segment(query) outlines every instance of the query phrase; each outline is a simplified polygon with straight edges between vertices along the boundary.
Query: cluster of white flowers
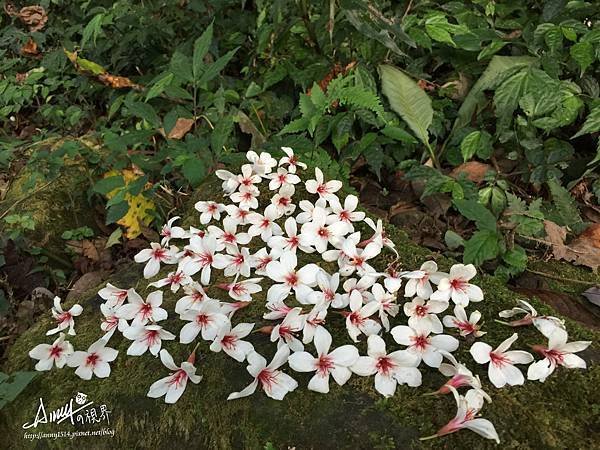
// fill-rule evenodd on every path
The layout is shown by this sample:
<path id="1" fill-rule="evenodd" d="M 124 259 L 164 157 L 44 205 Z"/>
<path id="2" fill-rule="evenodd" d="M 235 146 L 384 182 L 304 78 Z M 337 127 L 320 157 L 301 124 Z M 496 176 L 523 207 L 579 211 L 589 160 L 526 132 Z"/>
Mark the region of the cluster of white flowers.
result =
<path id="1" fill-rule="evenodd" d="M 327 394 L 330 377 L 341 386 L 353 375 L 374 377 L 375 390 L 386 397 L 393 396 L 398 384 L 421 386 L 421 362 L 451 378 L 435 394 L 454 393 L 458 408 L 457 416 L 433 436 L 441 436 L 466 427 L 490 439 L 499 439 L 492 423 L 476 416 L 489 396 L 482 389 L 480 379 L 451 355 L 459 346 L 459 339 L 443 332 L 445 327 L 458 337 L 481 338 L 480 311 L 467 312 L 466 307 L 485 298 L 481 289 L 470 282 L 477 275 L 474 265 L 455 264 L 448 273 L 440 272 L 435 261 L 426 261 L 419 270 L 398 272 L 393 262 L 383 273 L 372 267 L 376 257 L 385 250 L 397 254 L 392 241 L 386 236 L 381 220 L 376 223 L 359 210 L 357 196 L 337 197 L 343 183 L 335 180 L 326 181 L 319 167 L 303 186 L 315 201 L 304 200 L 294 204 L 294 194 L 302 179 L 296 173 L 305 168 L 290 148 L 281 148 L 287 155 L 278 161 L 267 153 L 247 152 L 249 163 L 242 166 L 240 175 L 218 169 L 224 195 L 232 204 L 202 201 L 195 205 L 202 227 L 185 229 L 174 224 L 180 217 L 172 217 L 162 229 L 162 240 L 137 254 L 134 261 L 145 264 L 144 278 L 154 278 L 164 264 L 174 266 L 167 276 L 148 285 L 158 289 L 167 287 L 173 292 L 183 291 L 173 310 L 185 324 L 178 333 L 181 344 L 206 341 L 211 352 L 222 352 L 239 362 L 246 362 L 252 383 L 227 398 L 234 399 L 250 395 L 259 387 L 270 397 L 279 400 L 299 386 L 294 378 L 280 369 L 286 364 L 295 372 L 314 372 L 307 389 Z M 201 380 L 194 367 L 197 344 L 189 359 L 177 367 L 168 351 L 160 348 L 163 340 L 173 340 L 177 337 L 160 325 L 168 316 L 160 289 L 143 298 L 133 289 L 121 289 L 109 284 L 98 293 L 105 301 L 101 306 L 103 336 L 85 351 L 75 352 L 63 333 L 52 345 L 40 344 L 29 355 L 38 360 L 36 370 L 49 370 L 53 365 L 77 367 L 76 374 L 85 379 L 108 376 L 117 351 L 105 346 L 117 330 L 131 342 L 126 354 L 136 356 L 149 352 L 159 358 L 172 373 L 150 385 L 148 397 L 164 397 L 167 403 L 175 403 L 183 393 L 188 380 L 197 383 Z M 545 358 L 529 366 L 528 379 L 544 381 L 557 365 L 585 368 L 585 362 L 573 354 L 589 346 L 588 342 L 568 343 L 562 322 L 555 318 L 539 317 L 531 305 L 523 302 L 522 307 L 500 313 L 505 318 L 521 312 L 527 316 L 511 326 L 535 324 L 549 340 L 548 346 L 533 347 Z M 523 384 L 524 376 L 513 364 L 529 364 L 534 357 L 523 351 L 507 350 L 517 339 L 516 333 L 495 349 L 482 342 L 473 343 L 470 352 L 477 363 L 489 365 L 489 380 L 496 386 Z M 274 323 L 256 330 L 267 333 L 278 349 L 270 364 L 245 338 L 254 330 L 254 323 L 232 323 L 236 312 L 253 301 L 253 295 L 262 290 L 261 280 L 270 279 L 263 318 Z M 343 315 L 350 342 L 366 339 L 368 352 L 362 356 L 352 343 L 335 348 L 325 322 L 330 312 Z M 58 325 L 49 334 L 68 329 L 73 336 L 74 317 L 83 312 L 79 304 L 64 312 L 57 297 L 53 313 Z M 315 253 L 337 270 L 332 274 L 313 262 L 299 267 L 297 252 Z M 266 181 L 273 194 L 265 209 L 259 209 L 260 184 Z M 208 297 L 208 287 L 221 288 L 229 300 Z M 402 306 L 407 325 L 392 325 L 400 313 L 399 298 L 407 299 Z M 232 279 L 229 283 L 213 284 L 215 269 Z M 388 353 L 383 337 L 388 334 L 399 347 Z M 355 227 L 364 222 L 372 231 L 366 240 Z M 252 240 L 263 242 L 254 253 L 248 245 Z M 438 316 L 453 304 L 453 315 Z M 458 394 L 458 388 L 469 387 L 465 395 Z M 315 353 L 305 347 L 312 342 Z"/>

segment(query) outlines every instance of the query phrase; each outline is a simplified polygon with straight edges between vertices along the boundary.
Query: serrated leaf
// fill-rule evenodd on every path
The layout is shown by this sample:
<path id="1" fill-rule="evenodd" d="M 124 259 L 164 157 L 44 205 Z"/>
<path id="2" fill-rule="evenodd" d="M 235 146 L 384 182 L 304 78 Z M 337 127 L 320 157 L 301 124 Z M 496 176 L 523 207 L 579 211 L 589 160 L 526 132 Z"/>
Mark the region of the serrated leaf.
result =
<path id="1" fill-rule="evenodd" d="M 454 200 L 453 203 L 460 213 L 462 215 L 468 219 L 474 221 L 479 229 L 491 231 L 495 232 L 497 228 L 496 221 L 496 217 L 483 205 L 475 200 L 466 200 Z"/>
<path id="2" fill-rule="evenodd" d="M 213 33 L 213 23 L 211 23 L 206 29 L 200 37 L 195 41 L 194 46 L 192 62 L 192 72 L 194 79 L 199 79 L 202 72 L 202 68 L 204 65 L 203 59 L 208 52 L 210 45 L 212 41 Z"/>
<path id="3" fill-rule="evenodd" d="M 123 218 L 127 213 L 129 209 L 129 203 L 124 200 L 109 207 L 107 211 L 106 218 L 106 224 L 108 225 L 116 222 Z"/>
<path id="4" fill-rule="evenodd" d="M 154 127 L 158 128 L 160 124 L 160 120 L 154 108 L 150 104 L 141 102 L 133 101 L 129 99 L 124 102 L 130 113 L 137 117 L 144 119 Z"/>
<path id="5" fill-rule="evenodd" d="M 569 52 L 571 56 L 578 64 L 580 68 L 582 73 L 593 63 L 595 59 L 594 46 L 589 42 L 580 42 L 575 44 L 571 47 Z"/>
<path id="6" fill-rule="evenodd" d="M 478 230 L 472 235 L 470 239 L 465 242 L 464 247 L 463 261 L 467 264 L 472 264 L 479 265 L 485 261 L 495 259 L 500 252 L 501 248 L 499 244 L 499 238 L 502 238 L 496 231 L 486 230 Z"/>
<path id="7" fill-rule="evenodd" d="M 524 249 L 519 246 L 515 246 L 513 249 L 509 250 L 503 254 L 502 258 L 505 263 L 511 266 L 520 271 L 522 271 L 526 268 L 528 259 L 527 255 Z"/>
<path id="8" fill-rule="evenodd" d="M 568 190 L 561 186 L 559 182 L 555 179 L 551 179 L 547 183 L 551 193 L 552 199 L 552 206 L 558 216 L 554 221 L 560 225 L 567 226 L 582 222 L 576 203 Z"/>
<path id="9" fill-rule="evenodd" d="M 125 186 L 125 183 L 123 177 L 119 175 L 114 176 L 110 176 L 102 179 L 95 183 L 93 187 L 93 191 L 101 194 L 105 195 L 121 187 Z"/>
<path id="10" fill-rule="evenodd" d="M 490 44 L 481 50 L 477 57 L 478 61 L 485 59 L 492 56 L 508 44 L 504 41 L 492 41 Z"/>
<path id="11" fill-rule="evenodd" d="M 427 94 L 420 88 L 414 80 L 395 67 L 388 65 L 380 65 L 379 68 L 382 81 L 382 90 L 388 99 L 391 107 L 408 125 L 418 138 L 429 148 L 429 142 L 428 129 L 432 122 L 433 116 L 433 110 L 431 100 Z"/>
<path id="12" fill-rule="evenodd" d="M 218 75 L 224 68 L 232 58 L 240 47 L 237 47 L 216 60 L 215 62 L 208 66 L 199 79 L 198 78 L 197 85 L 201 86 L 210 81 Z"/>
<path id="13" fill-rule="evenodd" d="M 418 142 L 412 135 L 402 128 L 397 127 L 389 125 L 386 125 L 381 131 L 382 134 L 388 137 L 398 141 L 414 144 Z"/>
<path id="14" fill-rule="evenodd" d="M 570 138 L 573 139 L 586 134 L 595 132 L 600 131 L 600 105 L 598 105 L 591 110 L 580 130 L 574 135 Z"/>
<path id="15" fill-rule="evenodd" d="M 166 73 L 158 79 L 151 87 L 148 91 L 147 95 L 145 100 L 146 102 L 153 98 L 157 97 L 163 93 L 168 85 L 169 86 L 175 76 L 171 73 Z"/>

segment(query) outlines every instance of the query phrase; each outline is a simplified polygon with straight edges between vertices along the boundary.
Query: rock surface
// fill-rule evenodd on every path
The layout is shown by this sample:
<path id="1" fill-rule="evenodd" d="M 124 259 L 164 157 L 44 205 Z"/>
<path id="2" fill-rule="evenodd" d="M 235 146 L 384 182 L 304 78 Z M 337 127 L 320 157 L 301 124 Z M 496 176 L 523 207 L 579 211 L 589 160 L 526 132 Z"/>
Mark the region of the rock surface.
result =
<path id="1" fill-rule="evenodd" d="M 70 368 L 54 369 L 37 377 L 16 400 L 0 411 L 0 428 L 4 448 L 73 448 L 83 446 L 94 448 L 281 448 L 314 449 L 345 448 L 497 448 L 495 444 L 467 430 L 433 441 L 419 442 L 418 437 L 432 434 L 455 415 L 455 403 L 451 396 L 421 396 L 437 389 L 446 379 L 435 370 L 422 365 L 423 385 L 419 388 L 399 387 L 394 397 L 385 399 L 373 389 L 373 379 L 353 376 L 343 388 L 331 383 L 331 393 L 324 395 L 306 390 L 310 375 L 295 373 L 286 366 L 283 370 L 299 381 L 299 388 L 280 401 L 273 400 L 258 391 L 250 397 L 232 401 L 225 400 L 229 393 L 240 390 L 251 381 L 244 365 L 220 353 L 211 353 L 206 342 L 201 342 L 196 367 L 203 378 L 199 385 L 189 384 L 182 398 L 173 406 L 145 396 L 150 383 L 169 374 L 160 361 L 149 354 L 134 358 L 125 355 L 130 342 L 116 334 L 108 345 L 119 350 L 119 356 L 113 364 L 110 379 L 83 381 Z M 456 356 L 481 377 L 494 402 L 483 407 L 483 416 L 491 420 L 499 433 L 502 448 L 594 448 L 599 441 L 598 418 L 600 365 L 593 363 L 586 371 L 558 369 L 545 383 L 531 382 L 509 389 L 495 389 L 487 380 L 486 368 L 475 364 L 468 353 L 470 342 L 462 341 Z M 23 423 L 32 422 L 42 397 L 48 413 L 62 406 L 79 392 L 83 392 L 97 405 L 105 403 L 110 411 L 110 424 L 72 425 L 68 422 L 41 424 L 30 432 L 112 429 L 115 437 L 105 436 L 32 440 L 24 439 Z M 484 291 L 486 299 L 477 305 L 485 320 L 483 340 L 494 347 L 514 331 L 494 321 L 499 311 L 513 306 L 518 295 L 511 292 L 496 278 L 481 275 L 475 281 Z M 76 349 L 85 349 L 101 336 L 98 287 L 67 302 L 81 304 L 85 310 L 76 322 L 77 336 L 69 338 Z M 54 341 L 44 333 L 53 326 L 48 315 L 20 337 L 10 351 L 4 371 L 31 370 L 35 364 L 26 353 L 38 343 Z M 388 224 L 386 230 L 399 249 L 401 265 L 406 269 L 418 267 L 425 260 L 434 258 L 442 270 L 447 270 L 453 262 L 410 243 L 405 234 Z M 141 293 L 150 292 L 141 276 L 142 266 L 133 264 L 114 274 L 109 281 L 120 287 L 134 287 Z M 600 334 L 586 329 L 567 319 L 570 340 L 594 340 L 594 344 L 581 356 L 588 361 L 598 359 Z M 262 318 L 265 291 L 256 295 L 252 304 L 236 313 L 233 322 L 256 322 L 256 328 L 269 323 Z M 164 307 L 169 311 L 169 319 L 162 325 L 177 335 L 184 323 L 174 315 L 174 304 L 181 295 L 165 291 Z M 349 343 L 342 316 L 331 312 L 327 319 L 336 346 Z M 517 329 L 520 337 L 514 348 L 527 349 L 527 345 L 543 343 L 543 338 L 534 328 Z M 270 360 L 276 348 L 264 334 L 256 333 L 249 336 L 257 351 Z M 163 343 L 178 363 L 187 358 L 195 344 Z M 212 179 L 197 190 L 196 198 L 217 198 L 219 183 Z M 556 313 L 534 299 L 532 303 L 543 313 Z M 216 288 L 210 288 L 209 295 L 224 298 Z M 401 312 L 392 325 L 406 322 Z M 363 339 L 358 347 L 363 355 L 367 348 Z M 379 261 L 381 270 L 393 257 L 388 253 L 388 261 Z M 388 335 L 388 348 L 398 348 Z M 314 260 L 310 255 L 304 255 L 304 263 Z M 310 344 L 307 351 L 315 352 Z"/>

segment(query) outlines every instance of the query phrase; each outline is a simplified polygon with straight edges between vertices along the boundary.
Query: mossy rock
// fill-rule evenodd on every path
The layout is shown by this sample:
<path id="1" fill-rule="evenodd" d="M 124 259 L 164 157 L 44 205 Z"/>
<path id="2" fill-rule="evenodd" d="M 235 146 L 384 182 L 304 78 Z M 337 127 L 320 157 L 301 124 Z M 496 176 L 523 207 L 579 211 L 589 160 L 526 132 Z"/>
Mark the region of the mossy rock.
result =
<path id="1" fill-rule="evenodd" d="M 259 391 L 249 397 L 232 401 L 226 400 L 229 393 L 240 390 L 251 381 L 245 367 L 222 353 L 211 353 L 206 342 L 200 344 L 197 368 L 203 378 L 199 385 L 189 384 L 182 398 L 172 406 L 146 396 L 150 384 L 168 373 L 159 360 L 148 354 L 138 357 L 124 356 L 131 342 L 116 334 L 108 344 L 120 351 L 109 379 L 83 381 L 69 368 L 43 373 L 32 382 L 18 398 L 1 411 L 0 427 L 5 448 L 69 448 L 84 445 L 94 448 L 266 448 L 326 449 L 331 448 L 496 448 L 495 444 L 466 429 L 438 440 L 419 442 L 418 437 L 432 434 L 455 415 L 455 403 L 451 396 L 438 397 L 421 395 L 436 390 L 446 379 L 435 370 L 422 365 L 423 385 L 419 388 L 400 386 L 393 398 L 385 399 L 373 389 L 373 378 L 353 376 L 343 388 L 331 381 L 331 393 L 324 395 L 306 390 L 310 374 L 300 374 L 283 368 L 299 382 L 299 388 L 280 401 L 272 400 Z M 494 402 L 483 407 L 483 415 L 495 424 L 503 448 L 537 449 L 544 448 L 590 449 L 598 446 L 600 435 L 597 425 L 600 408 L 600 365 L 593 362 L 587 370 L 558 370 L 545 383 L 533 382 L 514 388 L 496 389 L 488 383 L 485 367 L 476 365 L 468 354 L 469 342 L 462 342 L 456 356 L 480 375 Z M 115 430 L 114 438 L 104 437 L 26 441 L 22 425 L 34 418 L 41 396 L 48 412 L 58 408 L 79 392 L 83 392 L 96 404 L 106 404 L 111 411 L 110 425 L 82 426 L 43 424 L 29 431 L 53 432 L 62 430 L 110 428 Z M 497 345 L 514 331 L 494 321 L 499 311 L 513 306 L 518 296 L 507 289 L 502 282 L 492 276 L 479 276 L 475 281 L 484 291 L 486 299 L 475 306 L 484 314 L 487 343 Z M 101 336 L 99 302 L 96 288 L 74 300 L 85 308 L 76 323 L 77 336 L 70 339 L 76 349 L 84 349 Z M 52 327 L 50 317 L 45 317 L 21 336 L 10 350 L 4 371 L 33 370 L 34 363 L 26 353 L 38 343 L 53 341 L 43 334 Z M 411 243 L 403 232 L 389 225 L 385 229 L 398 247 L 403 268 L 416 268 L 426 259 L 433 258 L 446 271 L 453 262 Z M 139 265 L 131 265 L 114 274 L 110 281 L 119 287 L 134 287 L 141 293 L 147 293 Z M 235 314 L 234 322 L 256 322 L 258 327 L 269 322 L 263 320 L 265 288 L 248 307 Z M 600 334 L 583 328 L 566 319 L 571 340 L 594 340 L 594 345 L 582 355 L 589 362 L 598 354 Z M 326 318 L 336 346 L 349 342 L 341 315 L 331 312 Z M 165 291 L 164 307 L 171 313 L 164 327 L 177 334 L 184 324 L 172 313 L 178 296 Z M 270 360 L 276 348 L 265 335 L 256 333 L 249 336 L 257 351 Z M 516 349 L 543 342 L 542 336 L 532 327 L 520 329 Z M 178 363 L 187 358 L 195 344 L 163 343 Z M 219 183 L 213 179 L 201 186 L 192 198 L 219 198 Z M 377 262 L 381 270 L 393 257 L 387 253 Z M 534 299 L 532 303 L 543 313 L 554 313 Z M 210 287 L 209 295 L 223 299 L 223 292 Z M 300 263 L 314 261 L 314 256 L 301 254 Z M 392 324 L 405 323 L 402 311 Z M 367 350 L 364 340 L 358 346 L 362 355 Z M 388 348 L 399 347 L 388 337 Z"/>

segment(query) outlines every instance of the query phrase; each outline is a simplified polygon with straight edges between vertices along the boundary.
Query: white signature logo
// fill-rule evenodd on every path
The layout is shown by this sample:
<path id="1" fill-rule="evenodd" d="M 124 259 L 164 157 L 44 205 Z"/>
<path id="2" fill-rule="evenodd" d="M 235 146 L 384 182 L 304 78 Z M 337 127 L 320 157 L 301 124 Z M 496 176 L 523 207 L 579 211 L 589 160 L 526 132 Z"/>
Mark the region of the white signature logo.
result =
<path id="1" fill-rule="evenodd" d="M 93 407 L 94 401 L 87 401 L 87 395 L 83 393 L 79 392 L 61 407 L 48 413 L 44 404 L 43 398 L 39 398 L 39 405 L 33 421 L 23 424 L 23 429 L 36 428 L 40 424 L 45 424 L 52 423 L 59 424 L 68 419 L 72 425 L 90 423 L 110 422 L 109 418 L 110 412 L 105 404 L 99 405 L 99 408 Z"/>

